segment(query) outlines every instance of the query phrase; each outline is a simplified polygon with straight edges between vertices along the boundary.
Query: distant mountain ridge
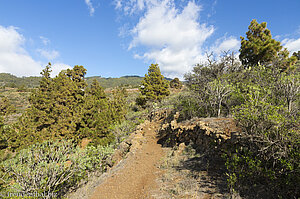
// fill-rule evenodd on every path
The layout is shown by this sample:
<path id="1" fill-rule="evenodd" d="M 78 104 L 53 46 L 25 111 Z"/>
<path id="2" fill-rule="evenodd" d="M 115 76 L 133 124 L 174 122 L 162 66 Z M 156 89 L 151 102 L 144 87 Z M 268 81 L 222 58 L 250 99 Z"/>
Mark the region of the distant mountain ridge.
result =
<path id="1" fill-rule="evenodd" d="M 86 80 L 89 85 L 95 78 L 98 81 L 103 88 L 113 88 L 119 86 L 127 87 L 136 88 L 140 85 L 144 77 L 143 77 L 136 75 L 125 75 L 127 76 L 117 77 L 119 78 L 111 77 L 107 77 L 96 76 L 86 77 Z M 35 76 L 25 77 L 18 77 L 14 75 L 7 73 L 0 73 L 0 86 L 4 86 L 16 88 L 21 86 L 29 88 L 34 88 L 39 86 L 39 83 L 42 77 Z M 166 80 L 171 80 L 173 79 L 169 78 L 165 77 Z"/>
<path id="2" fill-rule="evenodd" d="M 134 88 L 138 87 L 143 79 L 143 77 L 138 76 L 134 75 L 132 76 L 126 75 L 128 76 L 124 76 L 117 78 L 110 78 L 112 77 L 107 78 L 98 76 L 86 77 L 87 83 L 89 84 L 95 79 L 98 81 L 103 88 L 113 88 L 119 86 L 130 87 Z"/>
<path id="3" fill-rule="evenodd" d="M 39 85 L 39 83 L 41 79 L 41 77 L 32 76 L 30 77 L 18 77 L 8 73 L 0 73 L 0 86 L 5 86 L 14 88 L 24 86 L 28 88 L 32 88 L 40 86 Z"/>
<path id="4" fill-rule="evenodd" d="M 119 86 L 132 87 L 137 87 L 140 85 L 143 78 L 139 76 L 135 75 L 129 76 L 131 75 L 128 75 L 117 78 L 113 78 L 109 77 L 107 78 L 99 76 L 86 77 L 87 83 L 89 84 L 94 80 L 92 79 L 97 79 L 103 88 L 111 88 Z M 39 86 L 39 83 L 42 77 L 33 76 L 29 77 L 18 77 L 8 73 L 0 73 L 0 86 L 5 86 L 14 88 L 24 86 L 28 88 L 34 88 Z"/>

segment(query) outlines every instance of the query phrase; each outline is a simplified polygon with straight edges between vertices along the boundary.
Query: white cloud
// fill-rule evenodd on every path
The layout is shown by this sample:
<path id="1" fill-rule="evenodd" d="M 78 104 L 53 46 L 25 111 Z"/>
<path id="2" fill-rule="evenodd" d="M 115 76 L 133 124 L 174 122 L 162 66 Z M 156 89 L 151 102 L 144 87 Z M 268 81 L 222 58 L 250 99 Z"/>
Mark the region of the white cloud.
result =
<path id="1" fill-rule="evenodd" d="M 126 15 L 130 15 L 136 12 L 142 11 L 149 8 L 154 7 L 160 4 L 164 0 L 114 0 L 115 8 L 123 11 Z M 169 2 L 171 2 L 170 0 Z"/>
<path id="2" fill-rule="evenodd" d="M 57 75 L 62 71 L 60 70 L 72 69 L 72 67 L 66 64 L 60 63 L 54 63 L 56 64 L 52 64 L 51 68 L 52 72 L 51 73 L 51 77 L 55 77 Z"/>
<path id="3" fill-rule="evenodd" d="M 41 63 L 34 60 L 26 51 L 23 46 L 25 39 L 22 35 L 17 32 L 17 28 L 12 26 L 5 28 L 7 27 L 0 26 L 0 72 L 11 73 L 15 75 L 20 76 L 39 75 L 40 71 L 42 70 Z"/>
<path id="4" fill-rule="evenodd" d="M 182 78 L 183 74 L 191 70 L 196 63 L 202 63 L 207 60 L 206 53 L 212 52 L 217 56 L 221 55 L 226 50 L 237 51 L 240 45 L 240 41 L 233 37 L 223 37 L 219 39 L 211 46 L 207 47 L 205 43 L 214 32 L 215 28 L 204 23 L 200 23 L 200 16 L 202 7 L 193 0 L 183 0 L 179 1 L 171 0 L 114 0 L 115 8 L 127 15 L 137 14 L 141 16 L 137 24 L 131 30 L 132 41 L 129 44 L 128 49 L 138 53 L 133 54 L 135 59 L 142 59 L 146 62 L 154 62 L 159 64 L 161 70 L 165 76 Z M 215 8 L 217 0 L 212 3 L 212 14 L 215 14 Z M 123 36 L 125 27 L 120 34 Z"/>
<path id="5" fill-rule="evenodd" d="M 114 2 L 116 10 L 117 9 L 121 9 L 122 7 L 122 0 L 115 0 Z"/>
<path id="6" fill-rule="evenodd" d="M 222 38 L 217 40 L 215 44 L 212 48 L 211 51 L 217 55 L 219 56 L 220 55 L 224 52 L 229 51 L 237 51 L 240 47 L 240 41 L 237 39 L 233 37 L 228 37 L 230 38 Z"/>
<path id="7" fill-rule="evenodd" d="M 199 63 L 203 58 L 204 53 L 202 48 L 203 44 L 214 32 L 214 27 L 198 23 L 199 15 L 202 7 L 191 1 L 184 6 L 182 10 L 176 8 L 175 3 L 171 0 L 158 1 L 152 0 L 133 0 L 129 3 L 135 2 L 137 4 L 130 9 L 137 10 L 146 9 L 146 11 L 134 28 L 131 31 L 133 38 L 129 46 L 129 50 L 138 47 L 146 47 L 146 51 L 140 55 L 136 54 L 134 58 L 141 58 L 148 61 L 152 61 L 159 64 L 162 72 L 169 77 L 177 76 L 182 77 L 184 73 L 190 70 L 194 64 Z M 122 8 L 126 9 L 125 4 Z"/>
<path id="8" fill-rule="evenodd" d="M 291 53 L 295 52 L 300 51 L 300 38 L 296 39 L 284 39 L 282 42 L 283 46 L 288 49 Z"/>
<path id="9" fill-rule="evenodd" d="M 49 50 L 41 49 L 36 50 L 45 58 L 49 60 L 53 60 L 57 58 L 58 56 L 59 58 L 59 52 L 55 50 Z"/>
<path id="10" fill-rule="evenodd" d="M 40 39 L 41 39 L 43 44 L 46 45 L 50 44 L 50 40 L 48 38 L 41 36 L 40 35 Z"/>
<path id="11" fill-rule="evenodd" d="M 17 76 L 39 76 L 42 70 L 46 64 L 42 63 L 41 61 L 37 61 L 32 58 L 29 54 L 24 47 L 26 40 L 23 35 L 18 32 L 18 28 L 12 26 L 8 27 L 4 27 L 0 25 L 0 73 L 10 73 Z M 53 76 L 58 75 L 59 71 L 63 69 L 70 68 L 70 66 L 65 64 L 59 63 L 54 63 L 52 68 L 53 72 Z M 48 52 L 44 50 L 38 50 L 44 56 L 48 56 L 54 58 L 60 55 L 57 51 L 50 51 Z"/>
<path id="12" fill-rule="evenodd" d="M 90 16 L 94 16 L 93 15 L 95 11 L 95 10 L 92 4 L 91 0 L 85 0 L 85 2 L 88 7 L 90 14 Z"/>

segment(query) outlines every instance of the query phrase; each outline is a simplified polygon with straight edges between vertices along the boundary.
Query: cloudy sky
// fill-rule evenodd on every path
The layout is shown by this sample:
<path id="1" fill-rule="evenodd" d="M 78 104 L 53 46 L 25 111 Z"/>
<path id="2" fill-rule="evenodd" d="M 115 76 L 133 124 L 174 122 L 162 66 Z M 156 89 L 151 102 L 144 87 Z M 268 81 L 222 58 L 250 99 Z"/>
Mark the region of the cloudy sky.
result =
<path id="1" fill-rule="evenodd" d="M 260 22 L 266 21 L 274 38 L 280 41 L 291 52 L 300 50 L 300 0 L 294 0 L 287 1 L 281 0 L 255 0 L 249 1 L 237 0 L 87 0 L 0 0 L 0 72 L 11 73 L 18 76 L 37 76 L 48 62 L 52 63 L 53 76 L 61 70 L 76 65 L 83 65 L 88 71 L 88 76 L 117 77 L 127 75 L 138 75 L 143 76 L 151 63 L 158 63 L 163 74 L 168 77 L 181 77 L 196 64 L 205 60 L 205 53 L 213 52 L 217 55 L 227 50 L 238 51 L 240 44 L 240 36 L 244 36 L 252 19 L 256 19 Z"/>

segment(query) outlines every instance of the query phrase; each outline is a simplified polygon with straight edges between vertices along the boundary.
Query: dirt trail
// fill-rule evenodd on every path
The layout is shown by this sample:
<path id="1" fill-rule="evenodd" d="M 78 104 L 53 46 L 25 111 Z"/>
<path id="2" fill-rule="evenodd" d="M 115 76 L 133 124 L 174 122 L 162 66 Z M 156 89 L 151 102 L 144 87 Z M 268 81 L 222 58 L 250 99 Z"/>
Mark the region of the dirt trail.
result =
<path id="1" fill-rule="evenodd" d="M 158 123 L 150 122 L 143 128 L 143 132 L 145 137 L 145 141 L 138 150 L 126 159 L 126 163 L 119 169 L 110 176 L 102 183 L 96 188 L 90 199 L 118 199 L 151 198 L 148 193 L 149 191 L 157 188 L 156 179 L 161 175 L 161 171 L 158 167 L 160 160 L 164 157 L 165 153 L 161 145 L 157 144 L 156 132 L 159 127 Z"/>

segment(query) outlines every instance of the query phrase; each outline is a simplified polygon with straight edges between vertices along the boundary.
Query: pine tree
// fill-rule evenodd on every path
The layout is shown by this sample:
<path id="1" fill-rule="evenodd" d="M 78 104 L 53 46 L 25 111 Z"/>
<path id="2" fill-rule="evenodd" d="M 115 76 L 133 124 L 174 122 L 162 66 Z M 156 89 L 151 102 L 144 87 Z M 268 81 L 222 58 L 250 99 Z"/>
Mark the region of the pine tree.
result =
<path id="1" fill-rule="evenodd" d="M 51 68 L 51 63 L 42 72 L 42 79 L 38 88 L 30 97 L 30 106 L 20 118 L 17 124 L 15 133 L 9 141 L 9 146 L 13 149 L 21 149 L 33 143 L 40 142 L 45 140 L 66 139 L 71 139 L 79 142 L 84 138 L 92 139 L 94 144 L 107 144 L 112 142 L 114 137 L 110 130 L 110 126 L 123 120 L 127 111 L 126 104 L 126 95 L 124 90 L 118 89 L 113 93 L 111 99 L 106 96 L 103 89 L 96 79 L 88 88 L 84 77 L 86 73 L 86 69 L 82 66 L 75 66 L 71 69 L 61 71 L 55 78 L 50 78 Z"/>
<path id="2" fill-rule="evenodd" d="M 261 65 L 266 65 L 273 61 L 274 59 L 278 58 L 283 61 L 283 62 L 279 64 L 285 64 L 281 67 L 287 67 L 290 63 L 290 62 L 295 60 L 287 60 L 289 54 L 287 50 L 282 47 L 280 42 L 273 39 L 270 31 L 267 27 L 267 23 L 263 21 L 260 25 L 254 18 L 251 22 L 248 28 L 248 32 L 246 33 L 247 39 L 241 36 L 241 42 L 240 55 L 239 57 L 245 67 L 249 67 L 258 65 L 258 63 L 263 64 Z M 288 61 L 288 63 L 282 63 L 285 61 Z"/>
<path id="3" fill-rule="evenodd" d="M 96 79 L 94 79 L 90 87 L 86 89 L 86 93 L 85 100 L 83 107 L 83 111 L 81 125 L 79 132 L 81 138 L 90 138 L 94 144 L 106 144 L 112 140 L 105 139 L 110 136 L 109 127 L 112 123 L 112 119 L 109 110 L 109 102 L 104 90 Z"/>
<path id="4" fill-rule="evenodd" d="M 293 55 L 294 56 L 298 59 L 296 60 L 299 60 L 300 62 L 300 51 L 296 52 L 294 52 Z"/>
<path id="5" fill-rule="evenodd" d="M 50 126 L 51 137 L 56 137 L 73 138 L 78 139 L 76 132 L 80 126 L 83 111 L 84 97 L 85 93 L 85 89 L 87 85 L 84 79 L 86 73 L 86 69 L 82 66 L 75 66 L 72 70 L 62 71 L 57 77 L 53 79 L 54 84 L 54 91 L 55 91 L 53 95 L 55 103 L 51 115 L 55 120 L 55 125 Z"/>
<path id="6" fill-rule="evenodd" d="M 31 105 L 30 109 L 28 111 L 29 115 L 33 116 L 34 114 L 35 118 L 31 118 L 36 122 L 29 124 L 31 125 L 35 125 L 33 126 L 39 130 L 37 131 L 42 131 L 43 129 L 48 127 L 55 122 L 53 118 L 49 117 L 51 114 L 53 107 L 55 103 L 53 96 L 54 92 L 53 84 L 53 80 L 50 76 L 51 72 L 51 63 L 48 63 L 48 64 L 45 68 L 41 73 L 42 77 L 39 88 L 35 91 L 32 94 L 29 99 L 29 101 Z"/>
<path id="7" fill-rule="evenodd" d="M 126 98 L 128 95 L 126 89 L 117 87 L 113 91 L 112 97 L 109 103 L 109 109 L 113 123 L 119 123 L 124 119 L 127 112 L 127 106 Z"/>
<path id="8" fill-rule="evenodd" d="M 182 84 L 178 78 L 177 77 L 175 78 L 170 82 L 170 86 L 171 88 L 180 89 L 182 88 Z"/>
<path id="9" fill-rule="evenodd" d="M 145 74 L 145 76 L 142 82 L 142 86 L 140 88 L 141 94 L 146 96 L 147 100 L 160 101 L 165 97 L 169 95 L 170 93 L 169 88 L 169 84 L 167 80 L 165 80 L 163 75 L 161 73 L 158 64 L 151 64 L 151 66 L 149 66 L 148 73 L 149 74 Z"/>
<path id="10" fill-rule="evenodd" d="M 3 116 L 16 112 L 16 108 L 11 104 L 7 97 L 4 97 L 0 98 L 0 116 Z"/>
<path id="11" fill-rule="evenodd" d="M 84 98 L 86 84 L 84 77 L 86 70 L 81 66 L 76 66 L 71 70 L 62 71 L 54 78 L 50 78 L 51 68 L 51 63 L 41 72 L 42 76 L 39 88 L 31 95 L 29 100 L 30 106 L 20 118 L 16 128 L 16 137 L 13 147 L 18 148 L 34 142 L 40 142 L 49 139 L 59 139 L 63 138 L 68 139 L 74 139 L 78 140 L 77 132 L 81 123 L 82 117 Z"/>

